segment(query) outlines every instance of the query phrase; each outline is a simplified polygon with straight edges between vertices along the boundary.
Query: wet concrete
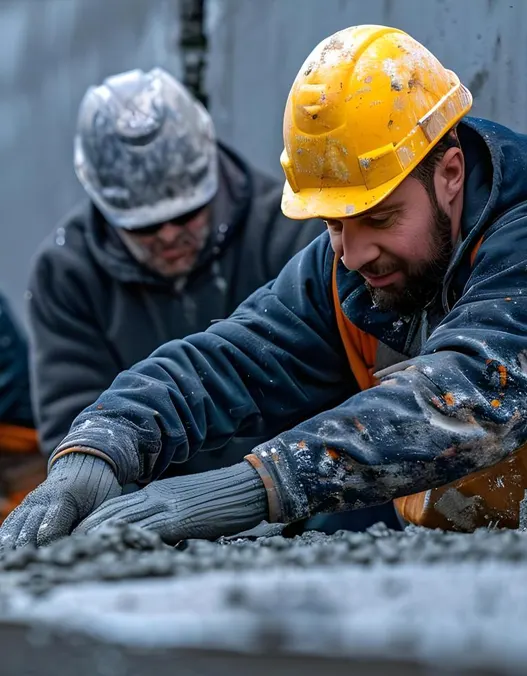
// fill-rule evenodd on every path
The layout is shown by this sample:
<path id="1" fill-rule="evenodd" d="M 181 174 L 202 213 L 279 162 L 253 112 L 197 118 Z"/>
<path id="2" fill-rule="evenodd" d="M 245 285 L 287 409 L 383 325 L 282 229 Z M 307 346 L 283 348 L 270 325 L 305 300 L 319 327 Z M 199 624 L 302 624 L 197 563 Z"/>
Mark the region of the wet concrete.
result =
<path id="1" fill-rule="evenodd" d="M 164 545 L 156 534 L 125 524 L 112 524 L 88 536 L 76 535 L 61 540 L 49 547 L 39 549 L 28 547 L 6 553 L 0 561 L 0 580 L 9 578 L 32 593 L 44 593 L 58 584 L 140 578 L 173 577 L 187 576 L 222 570 L 232 571 L 280 568 L 310 568 L 314 566 L 356 565 L 369 566 L 376 564 L 394 565 L 408 563 L 425 565 L 440 562 L 515 562 L 527 565 L 527 532 L 507 530 L 479 530 L 472 534 L 447 533 L 412 527 L 400 532 L 390 530 L 380 523 L 363 533 L 340 531 L 330 536 L 313 531 L 289 539 L 280 535 L 255 538 L 223 538 L 216 542 L 193 540 L 183 542 L 175 548 Z"/>
<path id="2" fill-rule="evenodd" d="M 527 533 L 516 531 L 479 531 L 469 536 L 410 528 L 400 534 L 379 524 L 365 533 L 338 533 L 330 537 L 314 532 L 290 539 L 279 536 L 255 539 L 231 539 L 218 542 L 190 541 L 175 549 L 163 545 L 155 535 L 129 526 L 110 527 L 88 536 L 74 536 L 42 550 L 25 549 L 7 554 L 0 565 L 0 648 L 9 646 L 11 673 L 52 674 L 49 664 L 53 654 L 60 654 L 61 672 L 55 659 L 53 674 L 130 674 L 165 673 L 177 663 L 179 674 L 273 673 L 313 674 L 316 660 L 328 673 L 380 674 L 461 673 L 512 674 L 527 673 L 527 643 L 523 637 L 527 619 Z"/>

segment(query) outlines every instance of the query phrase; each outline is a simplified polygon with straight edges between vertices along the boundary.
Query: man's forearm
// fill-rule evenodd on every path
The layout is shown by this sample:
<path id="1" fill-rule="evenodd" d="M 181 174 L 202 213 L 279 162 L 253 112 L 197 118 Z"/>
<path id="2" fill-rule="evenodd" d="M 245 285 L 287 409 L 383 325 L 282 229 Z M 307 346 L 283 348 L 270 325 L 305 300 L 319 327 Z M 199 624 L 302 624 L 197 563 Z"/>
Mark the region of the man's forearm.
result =
<path id="1" fill-rule="evenodd" d="M 222 535 L 233 534 L 255 526 L 263 520 L 268 518 L 267 500 L 265 488 L 258 474 L 248 462 L 242 462 L 230 467 L 200 474 L 178 477 L 176 487 L 180 518 L 184 523 L 184 538 L 203 538 L 214 539 Z M 161 480 L 158 485 L 165 483 Z"/>
<path id="2" fill-rule="evenodd" d="M 161 346 L 152 356 L 119 375 L 97 401 L 78 416 L 59 450 L 72 446 L 87 446 L 104 452 L 114 460 L 121 484 L 139 480 L 146 482 L 158 477 L 170 462 L 184 462 L 197 452 L 221 447 L 242 430 L 247 437 L 259 432 L 257 425 L 263 419 L 270 437 L 282 429 L 342 400 L 353 391 L 354 383 L 343 380 L 344 356 L 327 291 L 333 257 L 326 238 L 311 245 L 290 262 L 274 282 L 253 294 L 232 316 L 203 332 Z"/>
<path id="3" fill-rule="evenodd" d="M 223 535 L 232 535 L 248 529 L 268 518 L 266 490 L 259 476 L 250 463 L 244 461 L 233 466 L 207 472 L 152 482 L 144 489 L 108 502 L 86 519 L 79 527 L 79 532 L 88 532 L 110 519 L 125 521 L 157 532 L 165 542 L 173 544 L 183 539 L 196 538 L 215 539 Z"/>
<path id="4" fill-rule="evenodd" d="M 354 509 L 383 503 L 389 500 L 445 484 L 495 464 L 525 443 L 527 434 L 523 421 L 523 411 L 514 407 L 498 409 L 495 420 L 490 420 L 491 402 L 484 408 L 487 399 L 467 378 L 465 393 L 459 387 L 456 395 L 460 402 L 474 401 L 480 407 L 450 406 L 451 401 L 430 378 L 430 360 L 447 361 L 447 356 L 443 353 L 416 359 L 410 369 L 393 374 L 381 385 L 359 393 L 340 406 L 322 413 L 254 449 L 248 458 L 259 472 L 268 490 L 271 521 L 289 522 L 319 513 Z M 461 372 L 464 355 L 453 355 L 453 362 L 459 361 L 456 371 Z M 453 373 L 456 369 L 452 362 L 447 363 Z"/>

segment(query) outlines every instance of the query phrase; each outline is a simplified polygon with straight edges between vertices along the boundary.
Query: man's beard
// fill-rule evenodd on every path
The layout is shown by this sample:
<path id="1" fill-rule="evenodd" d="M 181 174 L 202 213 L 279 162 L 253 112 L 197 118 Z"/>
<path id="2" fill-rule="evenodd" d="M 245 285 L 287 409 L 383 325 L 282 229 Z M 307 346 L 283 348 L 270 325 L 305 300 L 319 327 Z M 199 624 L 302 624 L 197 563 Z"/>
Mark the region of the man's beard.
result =
<path id="1" fill-rule="evenodd" d="M 365 282 L 376 307 L 382 311 L 396 311 L 402 316 L 408 316 L 425 307 L 432 301 L 441 287 L 452 255 L 453 249 L 450 218 L 438 203 L 434 193 L 431 197 L 432 207 L 431 228 L 430 257 L 428 261 L 412 265 L 400 260 L 397 269 L 402 271 L 405 276 L 404 288 L 376 288 Z"/>

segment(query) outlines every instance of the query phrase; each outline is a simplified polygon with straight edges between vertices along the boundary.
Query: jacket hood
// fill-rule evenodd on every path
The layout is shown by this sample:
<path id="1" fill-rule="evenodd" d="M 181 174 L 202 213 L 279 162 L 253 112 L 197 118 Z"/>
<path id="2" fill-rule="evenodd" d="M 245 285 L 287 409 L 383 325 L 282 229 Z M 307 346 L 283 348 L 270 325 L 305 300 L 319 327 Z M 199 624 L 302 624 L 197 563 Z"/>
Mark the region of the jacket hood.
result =
<path id="1" fill-rule="evenodd" d="M 510 209 L 527 199 L 527 184 L 522 178 L 527 170 L 527 137 L 491 121 L 468 117 L 458 126 L 458 133 L 465 160 L 465 168 L 464 203 L 461 224 L 461 241 L 455 252 L 445 278 L 443 289 L 443 303 L 448 310 L 447 296 L 452 279 L 461 275 L 463 283 L 470 276 L 470 268 L 466 266 L 463 271 L 459 271 L 461 261 L 469 254 L 488 228 Z"/>

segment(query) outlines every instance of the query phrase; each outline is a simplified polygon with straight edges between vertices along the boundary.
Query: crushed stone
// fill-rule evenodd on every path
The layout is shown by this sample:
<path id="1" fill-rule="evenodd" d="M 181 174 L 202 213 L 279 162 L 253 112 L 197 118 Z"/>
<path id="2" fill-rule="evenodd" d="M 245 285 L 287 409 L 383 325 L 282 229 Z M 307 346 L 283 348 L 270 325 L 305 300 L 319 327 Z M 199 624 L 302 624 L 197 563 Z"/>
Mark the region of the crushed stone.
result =
<path id="1" fill-rule="evenodd" d="M 200 540 L 182 541 L 176 548 L 165 545 L 156 534 L 128 524 L 111 523 L 88 535 L 74 535 L 41 549 L 30 546 L 5 553 L 0 561 L 0 588 L 3 580 L 35 594 L 45 593 L 57 585 L 90 581 L 109 581 L 144 578 L 182 577 L 216 571 L 239 571 L 278 568 L 308 569 L 314 566 L 349 565 L 367 567 L 382 564 L 392 566 L 409 563 L 429 565 L 448 562 L 478 563 L 483 562 L 504 562 L 527 563 L 527 531 L 479 529 L 470 535 L 409 527 L 402 531 L 393 531 L 380 523 L 361 533 L 342 531 L 329 535 L 312 531 L 290 538 L 279 535 L 254 538 L 223 538 L 215 542 Z"/>
<path id="2" fill-rule="evenodd" d="M 5 648 L 6 673 L 56 674 L 55 655 L 61 653 L 61 673 L 147 676 L 155 663 L 158 676 L 172 673 L 176 662 L 179 674 L 264 674 L 271 664 L 273 673 L 306 676 L 319 658 L 319 673 L 390 674 L 485 674 L 515 676 L 527 673 L 527 647 L 523 629 L 527 623 L 527 588 L 524 584 L 527 560 L 527 532 L 506 530 L 480 530 L 468 535 L 410 527 L 401 533 L 379 524 L 362 533 L 340 531 L 331 536 L 312 531 L 291 538 L 278 535 L 224 538 L 216 542 L 189 540 L 170 548 L 155 534 L 130 525 L 113 523 L 87 535 L 75 535 L 42 549 L 30 547 L 5 553 L 0 563 L 0 646 Z"/>

